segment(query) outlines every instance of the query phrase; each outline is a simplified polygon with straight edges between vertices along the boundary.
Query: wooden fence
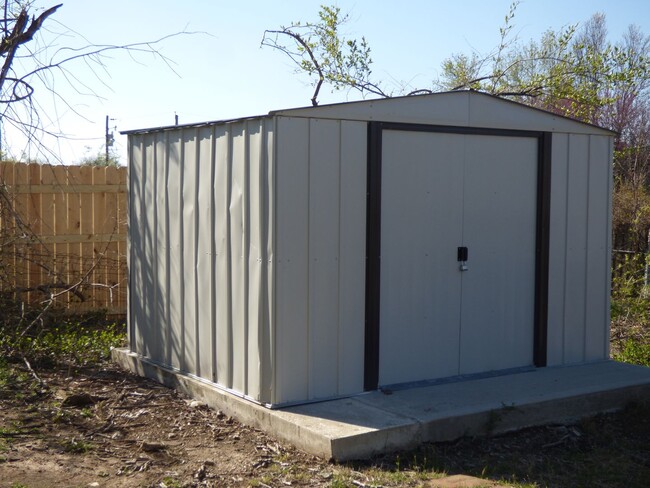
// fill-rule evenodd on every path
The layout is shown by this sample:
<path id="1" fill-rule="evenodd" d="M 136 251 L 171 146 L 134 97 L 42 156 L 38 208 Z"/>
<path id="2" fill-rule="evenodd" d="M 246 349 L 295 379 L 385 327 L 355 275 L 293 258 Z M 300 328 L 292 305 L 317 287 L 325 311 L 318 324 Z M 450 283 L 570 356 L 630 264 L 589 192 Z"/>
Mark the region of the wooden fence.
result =
<path id="1" fill-rule="evenodd" d="M 3 274 L 0 287 L 7 289 L 12 287 L 31 301 L 42 300 L 52 293 L 61 293 L 58 301 L 74 312 L 104 309 L 113 314 L 126 314 L 126 167 L 60 166 L 0 162 L 0 182 L 5 210 L 0 217 L 1 243 L 0 257 Z M 64 291 L 76 283 L 83 283 L 72 292 Z"/>

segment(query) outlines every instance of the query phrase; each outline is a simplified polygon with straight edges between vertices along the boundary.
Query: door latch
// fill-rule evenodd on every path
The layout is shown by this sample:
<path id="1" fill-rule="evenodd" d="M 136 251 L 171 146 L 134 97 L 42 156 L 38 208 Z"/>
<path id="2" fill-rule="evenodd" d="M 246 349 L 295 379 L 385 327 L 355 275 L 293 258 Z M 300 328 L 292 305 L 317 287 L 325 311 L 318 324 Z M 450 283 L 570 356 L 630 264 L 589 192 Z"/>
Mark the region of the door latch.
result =
<path id="1" fill-rule="evenodd" d="M 468 248 L 464 246 L 457 248 L 457 259 L 459 263 L 460 261 L 460 265 L 459 267 L 460 271 L 467 271 L 468 267 L 466 263 L 468 260 Z"/>

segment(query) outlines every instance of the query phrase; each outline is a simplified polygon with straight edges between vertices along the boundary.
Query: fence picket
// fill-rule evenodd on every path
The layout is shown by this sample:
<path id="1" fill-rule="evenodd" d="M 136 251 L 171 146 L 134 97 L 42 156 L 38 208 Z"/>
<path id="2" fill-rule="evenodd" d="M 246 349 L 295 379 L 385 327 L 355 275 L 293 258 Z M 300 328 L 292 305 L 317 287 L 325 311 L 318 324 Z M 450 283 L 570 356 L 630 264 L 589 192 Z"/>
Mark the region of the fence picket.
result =
<path id="1" fill-rule="evenodd" d="M 12 251 L 0 257 L 9 261 L 11 275 L 4 277 L 14 289 L 56 284 L 75 284 L 96 262 L 97 264 L 87 281 L 103 285 L 114 286 L 110 294 L 107 287 L 86 287 L 81 290 L 85 300 L 73 295 L 60 302 L 75 312 L 104 309 L 110 313 L 124 315 L 126 311 L 126 167 L 112 168 L 81 166 L 61 166 L 0 162 L 0 185 L 3 185 L 13 209 L 30 229 L 35 237 L 16 241 Z M 8 233 L 15 224 L 16 220 L 4 213 L 0 218 L 0 226 Z M 39 301 L 44 295 L 32 291 L 26 298 Z M 51 289 L 58 293 L 61 288 Z"/>

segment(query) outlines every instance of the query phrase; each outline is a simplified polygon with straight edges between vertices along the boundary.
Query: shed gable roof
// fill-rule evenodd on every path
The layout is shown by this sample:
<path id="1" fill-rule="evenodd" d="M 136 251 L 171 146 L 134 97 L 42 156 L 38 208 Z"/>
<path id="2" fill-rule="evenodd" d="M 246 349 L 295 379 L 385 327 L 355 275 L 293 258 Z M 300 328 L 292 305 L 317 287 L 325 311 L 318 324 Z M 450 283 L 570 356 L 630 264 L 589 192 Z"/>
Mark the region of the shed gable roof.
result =
<path id="1" fill-rule="evenodd" d="M 295 108 L 272 111 L 267 115 L 166 126 L 121 131 L 120 133 L 130 135 L 193 127 L 199 127 L 278 116 L 410 123 L 417 124 L 504 129 L 511 129 L 582 134 L 615 135 L 613 131 L 492 95 L 475 91 L 451 91 L 431 94 L 356 101 L 309 107 Z"/>
<path id="2" fill-rule="evenodd" d="M 369 100 L 273 111 L 269 115 L 285 116 L 410 123 L 467 127 L 477 127 L 503 129 L 512 129 L 589 134 L 615 135 L 613 131 L 541 110 L 523 104 L 476 91 L 452 91 L 432 94 Z"/>

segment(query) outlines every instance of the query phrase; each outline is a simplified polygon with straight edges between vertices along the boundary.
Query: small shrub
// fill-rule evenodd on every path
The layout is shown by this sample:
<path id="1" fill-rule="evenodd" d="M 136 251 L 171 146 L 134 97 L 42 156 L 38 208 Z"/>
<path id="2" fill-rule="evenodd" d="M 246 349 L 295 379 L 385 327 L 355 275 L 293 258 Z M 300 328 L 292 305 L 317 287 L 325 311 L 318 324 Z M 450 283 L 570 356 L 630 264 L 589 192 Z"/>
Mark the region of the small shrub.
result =
<path id="1" fill-rule="evenodd" d="M 613 271 L 612 288 L 611 311 L 612 321 L 616 322 L 623 321 L 631 321 L 646 326 L 650 326 L 650 294 L 645 283 L 645 279 L 644 272 L 646 264 L 646 260 L 639 257 L 629 257 L 614 267 Z"/>
<path id="2" fill-rule="evenodd" d="M 650 288 L 645 282 L 645 271 L 646 261 L 644 256 L 639 255 L 632 257 L 627 257 L 616 265 L 613 270 L 612 294 L 611 303 L 612 333 L 612 355 L 614 359 L 629 363 L 650 366 Z"/>
<path id="3" fill-rule="evenodd" d="M 615 354 L 614 358 L 618 361 L 639 365 L 650 366 L 650 342 L 646 342 L 639 339 L 631 338 L 626 340 L 620 352 Z"/>

